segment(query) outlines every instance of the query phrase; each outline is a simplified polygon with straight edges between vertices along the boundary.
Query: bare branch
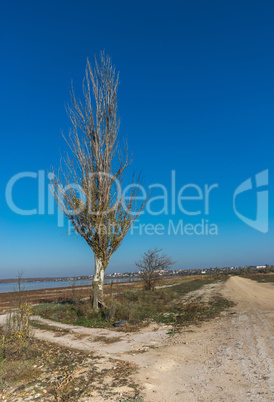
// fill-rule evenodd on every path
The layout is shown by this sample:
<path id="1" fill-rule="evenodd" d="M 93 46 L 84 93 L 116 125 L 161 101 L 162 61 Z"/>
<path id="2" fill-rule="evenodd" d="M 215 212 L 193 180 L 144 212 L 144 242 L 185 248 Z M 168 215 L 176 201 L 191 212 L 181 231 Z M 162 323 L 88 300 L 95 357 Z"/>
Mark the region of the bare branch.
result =
<path id="1" fill-rule="evenodd" d="M 145 252 L 140 261 L 136 262 L 136 265 L 140 270 L 141 277 L 143 278 L 145 285 L 146 290 L 154 290 L 156 281 L 159 277 L 160 271 L 169 269 L 175 262 L 170 257 L 165 254 L 160 254 L 163 249 L 155 249 Z"/>
<path id="2" fill-rule="evenodd" d="M 118 248 L 132 224 L 141 212 L 147 200 L 140 205 L 137 203 L 138 187 L 132 189 L 126 201 L 121 199 L 120 188 L 124 180 L 125 172 L 132 162 L 132 156 L 129 161 L 127 145 L 122 150 L 119 141 L 119 123 L 117 104 L 117 96 L 119 81 L 119 76 L 116 72 L 109 57 L 102 52 L 98 63 L 96 59 L 93 68 L 88 59 L 82 86 L 83 99 L 78 101 L 72 86 L 71 95 L 71 104 L 66 108 L 72 127 L 65 139 L 70 153 L 63 158 L 59 169 L 52 179 L 54 194 L 60 208 L 66 217 L 70 219 L 75 229 L 86 241 L 93 251 L 104 271 L 112 255 Z M 140 184 L 140 176 L 132 176 L 132 183 Z"/>

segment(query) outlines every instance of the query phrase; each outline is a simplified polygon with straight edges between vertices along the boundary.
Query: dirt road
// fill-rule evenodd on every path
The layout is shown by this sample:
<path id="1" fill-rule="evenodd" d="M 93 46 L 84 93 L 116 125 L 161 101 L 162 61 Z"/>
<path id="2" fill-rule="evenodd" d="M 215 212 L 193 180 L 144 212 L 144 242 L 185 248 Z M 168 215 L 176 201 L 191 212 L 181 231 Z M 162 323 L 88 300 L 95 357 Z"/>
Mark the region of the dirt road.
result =
<path id="1" fill-rule="evenodd" d="M 198 328 L 191 328 L 169 341 L 159 349 L 151 350 L 147 354 L 137 356 L 132 360 L 141 366 L 137 379 L 145 386 L 145 401 L 271 401 L 274 395 L 273 360 L 274 286 L 270 284 L 263 284 L 243 278 L 233 277 L 228 280 L 223 289 L 218 289 L 224 296 L 238 302 L 237 306 L 225 313 L 218 319 L 204 324 Z"/>
<path id="2" fill-rule="evenodd" d="M 274 392 L 273 342 L 274 306 L 274 285 L 269 283 L 258 283 L 254 281 L 232 276 L 226 283 L 220 283 L 203 287 L 195 294 L 206 297 L 218 293 L 236 302 L 236 306 L 225 312 L 217 319 L 195 326 L 189 327 L 172 337 L 168 335 L 169 327 L 153 325 L 140 333 L 124 333 L 103 329 L 91 329 L 58 324 L 47 320 L 43 322 L 71 331 L 60 336 L 49 330 L 36 330 L 36 336 L 41 339 L 57 343 L 64 346 L 84 350 L 95 350 L 103 357 L 115 357 L 136 363 L 140 368 L 133 380 L 143 386 L 144 402 L 159 402 L 224 401 L 272 401 Z M 95 397 L 92 401 L 102 400 Z"/>

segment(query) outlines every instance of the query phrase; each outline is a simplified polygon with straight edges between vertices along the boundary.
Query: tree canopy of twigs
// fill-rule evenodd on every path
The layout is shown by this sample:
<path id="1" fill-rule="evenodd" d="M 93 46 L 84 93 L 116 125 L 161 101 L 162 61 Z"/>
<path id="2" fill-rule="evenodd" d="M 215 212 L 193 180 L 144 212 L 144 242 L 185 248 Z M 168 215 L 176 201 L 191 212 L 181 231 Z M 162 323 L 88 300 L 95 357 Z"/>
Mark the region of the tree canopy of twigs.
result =
<path id="1" fill-rule="evenodd" d="M 137 203 L 138 187 L 140 183 L 140 176 L 132 175 L 125 198 L 121 195 L 125 178 L 125 172 L 132 162 L 132 156 L 129 157 L 126 141 L 124 147 L 120 147 L 119 128 L 119 121 L 117 105 L 117 94 L 119 82 L 119 76 L 116 72 L 110 57 L 101 52 L 99 63 L 96 59 L 93 68 L 88 59 L 82 87 L 83 95 L 82 100 L 78 100 L 72 88 L 71 95 L 71 105 L 67 108 L 72 127 L 68 135 L 64 136 L 69 148 L 68 154 L 62 159 L 59 171 L 54 173 L 52 181 L 55 196 L 59 207 L 67 218 L 71 221 L 76 232 L 82 236 L 93 251 L 95 259 L 95 269 L 93 283 L 93 307 L 96 311 L 99 305 L 103 303 L 103 283 L 105 270 L 113 253 L 117 250 L 132 224 L 144 207 L 146 200 L 141 203 Z"/>
<path id="2" fill-rule="evenodd" d="M 157 279 L 159 279 L 159 270 L 166 270 L 170 268 L 175 262 L 170 257 L 163 253 L 161 253 L 162 249 L 155 249 L 145 252 L 140 261 L 136 262 L 136 265 L 139 269 L 146 288 L 148 290 L 154 290 Z"/>

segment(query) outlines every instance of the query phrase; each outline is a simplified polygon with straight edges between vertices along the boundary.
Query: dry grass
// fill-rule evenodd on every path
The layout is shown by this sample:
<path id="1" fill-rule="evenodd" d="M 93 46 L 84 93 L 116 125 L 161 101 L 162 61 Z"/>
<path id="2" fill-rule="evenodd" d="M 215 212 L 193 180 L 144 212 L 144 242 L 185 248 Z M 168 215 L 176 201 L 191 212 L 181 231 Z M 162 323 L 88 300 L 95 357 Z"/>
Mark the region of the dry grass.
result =
<path id="1" fill-rule="evenodd" d="M 130 363 L 114 359 L 102 358 L 91 353 L 86 353 L 65 348 L 52 344 L 38 341 L 34 341 L 32 348 L 32 358 L 19 358 L 12 360 L 5 359 L 0 365 L 0 397 L 5 396 L 4 400 L 11 401 L 21 398 L 20 400 L 40 400 L 42 396 L 44 400 L 52 400 L 61 402 L 73 402 L 83 398 L 94 398 L 95 401 L 97 396 L 102 396 L 107 399 L 114 395 L 113 388 L 126 385 L 132 389 L 131 394 L 138 397 L 139 393 L 139 389 L 137 385 L 133 383 L 130 377 L 136 371 L 136 367 Z M 130 395 L 125 395 L 123 400 L 128 400 Z M 36 396 L 40 393 L 40 398 Z"/>
<path id="2" fill-rule="evenodd" d="M 129 331 L 133 331 L 148 323 L 152 320 L 159 322 L 167 323 L 170 316 L 169 321 L 176 323 L 175 319 L 171 320 L 172 315 L 174 317 L 185 311 L 184 315 L 187 317 L 187 321 L 191 321 L 191 317 L 195 318 L 209 315 L 206 307 L 201 308 L 199 314 L 191 315 L 191 309 L 199 310 L 198 306 L 190 304 L 187 311 L 180 304 L 180 300 L 190 292 L 200 289 L 202 286 L 214 283 L 220 280 L 220 276 L 213 276 L 209 277 L 197 277 L 187 278 L 179 283 L 176 283 L 171 286 L 158 288 L 153 291 L 145 291 L 143 288 L 127 289 L 120 287 L 118 292 L 114 292 L 105 298 L 106 307 L 95 313 L 91 310 L 91 304 L 89 300 L 81 300 L 75 301 L 71 299 L 56 303 L 47 303 L 34 307 L 34 313 L 46 318 L 60 322 L 89 327 L 107 327 L 112 326 L 114 321 L 126 320 L 129 324 L 124 330 Z M 227 277 L 221 277 L 224 281 Z"/>
<path id="3" fill-rule="evenodd" d="M 52 302 L 57 302 L 61 300 L 84 299 L 90 299 L 91 295 L 91 286 L 79 286 L 76 285 L 64 288 L 41 289 L 21 292 L 25 302 L 30 305 Z M 103 287 L 106 295 L 113 293 L 135 289 L 143 289 L 143 283 L 140 279 L 140 281 L 107 284 Z M 17 305 L 20 298 L 19 292 L 11 292 L 9 293 L 0 293 L 0 312 L 8 311 L 12 306 Z M 192 280 L 199 277 L 194 276 L 184 277 L 178 276 L 176 277 L 165 277 L 160 279 L 158 283 L 160 286 L 177 283 L 188 280 Z"/>
<path id="4" fill-rule="evenodd" d="M 262 283 L 274 283 L 274 273 L 253 273 L 251 274 L 241 275 L 241 277 L 254 280 L 259 282 Z"/>
<path id="5" fill-rule="evenodd" d="M 112 395 L 112 385 L 116 386 L 121 380 L 124 384 L 128 384 L 128 376 L 136 370 L 128 363 L 123 364 L 116 360 L 111 361 L 112 366 L 121 366 L 121 370 L 116 371 L 116 369 L 106 370 L 100 368 L 100 358 L 92 355 L 71 350 L 35 340 L 32 336 L 31 325 L 42 330 L 54 330 L 58 336 L 70 331 L 30 320 L 31 309 L 24 301 L 24 297 L 20 293 L 19 302 L 16 306 L 17 300 L 12 303 L 13 308 L 8 315 L 6 326 L 0 329 L 0 398 L 8 401 L 19 400 L 31 400 L 38 399 L 65 402 L 79 400 L 80 396 L 91 397 L 95 389 L 97 395 Z M 73 303 L 79 305 L 79 294 L 73 292 Z M 138 396 L 138 386 L 132 388 L 131 394 Z M 105 377 L 111 377 L 108 381 L 109 387 L 103 382 Z M 86 311 L 84 306 L 82 312 Z M 108 342 L 113 340 L 104 340 Z"/>

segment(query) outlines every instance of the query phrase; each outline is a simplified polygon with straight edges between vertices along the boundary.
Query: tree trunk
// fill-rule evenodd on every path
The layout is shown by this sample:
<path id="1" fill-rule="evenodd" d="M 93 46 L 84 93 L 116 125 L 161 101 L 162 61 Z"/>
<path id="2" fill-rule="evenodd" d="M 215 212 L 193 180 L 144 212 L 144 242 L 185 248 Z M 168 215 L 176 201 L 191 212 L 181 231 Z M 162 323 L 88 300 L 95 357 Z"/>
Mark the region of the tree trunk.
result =
<path id="1" fill-rule="evenodd" d="M 95 269 L 94 278 L 92 283 L 93 289 L 93 310 L 97 312 L 99 308 L 99 304 L 103 304 L 104 295 L 103 294 L 103 289 L 104 277 L 105 271 L 102 259 L 99 258 L 95 256 Z"/>

